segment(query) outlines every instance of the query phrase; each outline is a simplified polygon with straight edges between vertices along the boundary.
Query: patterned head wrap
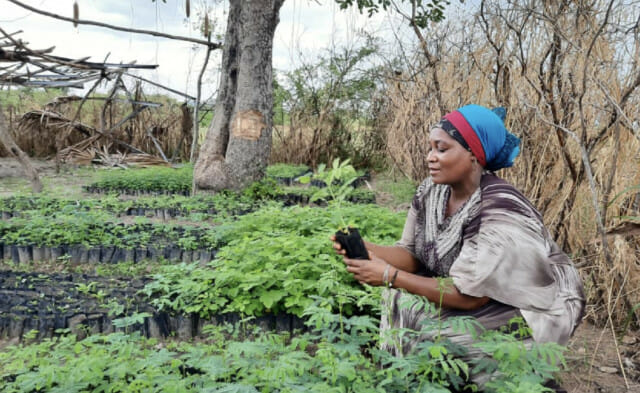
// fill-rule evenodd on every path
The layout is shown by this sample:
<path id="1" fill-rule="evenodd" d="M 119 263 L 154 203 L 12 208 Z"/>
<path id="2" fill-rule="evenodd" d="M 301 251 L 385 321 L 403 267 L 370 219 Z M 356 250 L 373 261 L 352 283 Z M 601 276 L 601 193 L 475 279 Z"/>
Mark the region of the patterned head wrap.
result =
<path id="1" fill-rule="evenodd" d="M 472 152 L 482 166 L 487 169 L 493 171 L 512 166 L 515 158 L 519 153 L 520 140 L 506 129 L 504 123 L 506 112 L 504 108 L 497 108 L 493 110 L 477 105 L 467 105 L 445 115 L 438 125 L 442 129 L 455 139 L 466 149 Z"/>

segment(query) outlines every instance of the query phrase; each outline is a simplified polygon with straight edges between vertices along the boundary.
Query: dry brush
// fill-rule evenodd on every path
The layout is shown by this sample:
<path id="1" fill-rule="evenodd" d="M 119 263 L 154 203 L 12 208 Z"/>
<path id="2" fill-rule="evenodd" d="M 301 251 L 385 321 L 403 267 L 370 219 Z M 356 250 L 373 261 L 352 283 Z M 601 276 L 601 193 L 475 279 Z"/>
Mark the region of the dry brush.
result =
<path id="1" fill-rule="evenodd" d="M 640 8 L 637 2 L 607 1 L 561 2 L 481 1 L 472 22 L 462 25 L 451 22 L 428 30 L 418 37 L 419 49 L 405 73 L 389 80 L 388 110 L 385 114 L 388 154 L 395 166 L 417 181 L 427 176 L 426 155 L 429 127 L 443 115 L 441 105 L 448 111 L 468 103 L 506 107 L 507 127 L 522 138 L 522 153 L 514 167 L 500 173 L 521 189 L 543 213 L 545 222 L 561 245 L 572 255 L 585 281 L 589 303 L 588 315 L 594 320 L 605 321 L 611 316 L 619 323 L 635 312 L 634 306 L 640 303 L 640 154 L 639 100 L 640 70 Z"/>

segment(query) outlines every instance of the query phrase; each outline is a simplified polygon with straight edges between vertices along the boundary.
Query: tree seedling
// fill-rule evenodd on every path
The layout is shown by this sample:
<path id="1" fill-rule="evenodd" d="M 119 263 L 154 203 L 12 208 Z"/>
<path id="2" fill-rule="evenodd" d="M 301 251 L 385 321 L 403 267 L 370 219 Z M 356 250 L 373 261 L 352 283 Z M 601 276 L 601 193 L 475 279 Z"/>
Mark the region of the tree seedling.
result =
<path id="1" fill-rule="evenodd" d="M 370 259 L 367 250 L 357 228 L 353 226 L 348 225 L 344 219 L 341 208 L 352 190 L 351 184 L 358 178 L 357 174 L 353 166 L 349 164 L 349 159 L 341 162 L 337 157 L 332 163 L 332 167 L 328 171 L 325 164 L 319 165 L 317 170 L 313 177 L 326 183 L 326 187 L 320 188 L 317 192 L 313 194 L 310 200 L 313 202 L 322 199 L 326 200 L 330 207 L 334 206 L 339 218 L 339 227 L 335 235 L 336 240 L 346 252 L 347 257 L 354 259 Z M 308 183 L 311 179 L 305 176 L 299 179 L 301 183 Z"/>

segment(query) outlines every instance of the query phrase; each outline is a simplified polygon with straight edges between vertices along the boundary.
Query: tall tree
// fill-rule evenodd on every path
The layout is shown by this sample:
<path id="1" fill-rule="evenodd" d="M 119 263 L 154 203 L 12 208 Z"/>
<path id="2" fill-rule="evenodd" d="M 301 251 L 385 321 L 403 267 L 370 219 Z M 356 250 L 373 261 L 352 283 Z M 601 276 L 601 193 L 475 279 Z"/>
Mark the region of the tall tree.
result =
<path id="1" fill-rule="evenodd" d="M 219 190 L 224 189 L 239 189 L 262 177 L 269 158 L 271 148 L 273 96 L 272 91 L 272 51 L 274 32 L 279 20 L 278 14 L 284 0 L 231 0 L 227 22 L 219 90 L 212 122 L 199 153 L 194 170 L 194 190 L 201 189 Z"/>

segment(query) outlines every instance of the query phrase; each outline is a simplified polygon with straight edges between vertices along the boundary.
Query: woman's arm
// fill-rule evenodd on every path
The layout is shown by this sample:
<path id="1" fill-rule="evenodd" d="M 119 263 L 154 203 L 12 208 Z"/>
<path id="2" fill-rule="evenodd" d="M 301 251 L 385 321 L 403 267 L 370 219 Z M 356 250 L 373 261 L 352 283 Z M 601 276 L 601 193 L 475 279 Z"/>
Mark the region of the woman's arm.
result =
<path id="1" fill-rule="evenodd" d="M 399 271 L 393 284 L 394 287 L 406 289 L 410 293 L 426 297 L 432 302 L 439 306 L 441 297 L 441 291 L 438 287 L 438 280 L 430 277 L 424 277 L 402 271 Z M 447 308 L 466 310 L 471 310 L 479 308 L 485 305 L 490 299 L 487 297 L 476 297 L 467 295 L 460 293 L 450 280 L 449 284 L 443 288 L 442 302 L 441 306 Z M 395 272 L 390 272 L 390 277 Z"/>
<path id="2" fill-rule="evenodd" d="M 383 259 L 393 266 L 401 270 L 414 273 L 418 271 L 419 267 L 419 261 L 408 251 L 404 248 L 399 246 L 382 246 L 367 241 L 363 241 L 367 250 Z M 333 247 L 337 253 L 345 256 L 345 250 L 342 249 L 340 243 L 336 242 L 335 236 L 332 235 L 330 238 L 333 242 Z"/>
<path id="3" fill-rule="evenodd" d="M 440 306 L 441 298 L 441 291 L 438 287 L 438 280 L 434 278 L 421 276 L 390 266 L 387 273 L 388 282 L 393 281 L 393 288 L 402 288 L 413 294 L 426 297 L 431 302 Z M 389 264 L 370 250 L 371 260 L 359 260 L 344 258 L 348 271 L 354 274 L 354 278 L 360 282 L 376 286 L 385 285 L 383 278 L 385 270 Z M 462 294 L 451 284 L 450 287 L 444 288 L 442 295 L 442 307 L 464 310 L 471 310 L 476 309 L 486 304 L 490 299 L 487 297 L 475 297 Z"/>
<path id="4" fill-rule="evenodd" d="M 417 202 L 414 200 L 406 219 L 401 239 L 396 246 L 383 246 L 365 241 L 365 246 L 369 252 L 371 260 L 355 260 L 344 257 L 345 252 L 332 236 L 333 246 L 337 253 L 343 255 L 348 271 L 354 274 L 355 278 L 362 283 L 376 286 L 385 285 L 383 281 L 384 272 L 388 265 L 390 266 L 387 272 L 387 282 L 393 281 L 393 287 L 406 289 L 410 293 L 425 297 L 436 305 L 440 304 L 441 291 L 438 287 L 438 280 L 433 278 L 420 276 L 412 273 L 419 271 L 420 263 L 409 250 L 414 250 L 415 230 L 417 218 Z M 451 284 L 450 288 L 445 288 L 442 298 L 442 307 L 469 310 L 478 308 L 486 304 L 490 299 L 486 297 L 475 297 L 462 294 Z"/>
<path id="5" fill-rule="evenodd" d="M 400 241 L 394 246 L 383 246 L 366 241 L 364 241 L 366 249 L 383 259 L 393 266 L 401 270 L 412 273 L 417 272 L 420 267 L 420 263 L 415 257 L 410 250 L 414 250 L 414 234 L 417 212 L 413 204 L 408 212 Z M 344 256 L 345 252 L 341 247 L 341 245 L 335 241 L 335 236 L 332 236 L 333 246 L 336 252 Z"/>
<path id="6" fill-rule="evenodd" d="M 419 262 L 414 255 L 404 248 L 399 246 L 382 246 L 366 241 L 365 242 L 365 246 L 368 250 L 394 267 L 406 272 L 414 273 L 418 271 L 419 267 Z"/>

